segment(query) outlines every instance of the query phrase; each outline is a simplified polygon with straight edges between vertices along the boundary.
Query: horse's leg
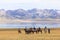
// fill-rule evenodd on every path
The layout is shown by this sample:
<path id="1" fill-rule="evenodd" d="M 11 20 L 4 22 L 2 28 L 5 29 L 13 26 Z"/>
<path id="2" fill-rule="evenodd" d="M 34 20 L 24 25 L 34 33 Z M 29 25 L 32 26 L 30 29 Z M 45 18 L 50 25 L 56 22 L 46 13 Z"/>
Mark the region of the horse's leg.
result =
<path id="1" fill-rule="evenodd" d="M 25 31 L 26 34 L 29 34 L 27 33 L 29 32 Z"/>
<path id="2" fill-rule="evenodd" d="M 36 34 L 39 33 L 39 30 L 36 30 Z"/>
<path id="3" fill-rule="evenodd" d="M 19 31 L 20 33 L 22 32 L 20 31 Z"/>
<path id="4" fill-rule="evenodd" d="M 37 35 L 37 33 L 39 32 L 35 31 Z"/>
<path id="5" fill-rule="evenodd" d="M 26 34 L 30 34 L 30 32 L 28 31 L 26 31 Z"/>
<path id="6" fill-rule="evenodd" d="M 37 33 L 39 33 L 39 30 L 37 30 Z"/>
<path id="7" fill-rule="evenodd" d="M 34 31 L 31 32 L 34 34 Z"/>
<path id="8" fill-rule="evenodd" d="M 39 34 L 39 31 L 38 32 Z"/>
<path id="9" fill-rule="evenodd" d="M 25 34 L 29 34 L 29 32 L 25 30 Z"/>
<path id="10" fill-rule="evenodd" d="M 42 31 L 41 29 L 41 33 L 42 35 Z"/>
<path id="11" fill-rule="evenodd" d="M 27 34 L 27 31 L 25 31 L 25 34 Z"/>

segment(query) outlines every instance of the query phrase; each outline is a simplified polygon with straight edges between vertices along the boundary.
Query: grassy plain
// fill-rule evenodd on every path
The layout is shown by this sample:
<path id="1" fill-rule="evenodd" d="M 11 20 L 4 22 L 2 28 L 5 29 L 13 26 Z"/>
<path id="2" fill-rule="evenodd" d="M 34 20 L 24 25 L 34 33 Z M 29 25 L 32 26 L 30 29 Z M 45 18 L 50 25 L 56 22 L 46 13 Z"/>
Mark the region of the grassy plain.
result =
<path id="1" fill-rule="evenodd" d="M 60 28 L 53 28 L 52 27 L 51 32 L 50 34 L 46 33 L 45 34 L 43 29 L 42 28 L 43 32 L 41 35 L 41 33 L 37 34 L 36 33 L 32 34 L 33 33 L 29 34 L 25 34 L 25 32 L 22 28 L 21 30 L 21 34 L 20 32 L 19 34 L 17 29 L 0 29 L 0 40 L 60 40 Z"/>

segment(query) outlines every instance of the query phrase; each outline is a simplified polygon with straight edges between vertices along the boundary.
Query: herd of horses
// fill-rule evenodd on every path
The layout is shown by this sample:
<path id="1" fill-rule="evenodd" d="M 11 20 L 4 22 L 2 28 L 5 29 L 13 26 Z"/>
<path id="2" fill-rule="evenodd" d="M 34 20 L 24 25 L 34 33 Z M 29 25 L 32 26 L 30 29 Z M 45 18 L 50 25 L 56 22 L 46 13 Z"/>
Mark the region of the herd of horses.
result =
<path id="1" fill-rule="evenodd" d="M 25 28 L 24 30 L 26 34 L 35 33 L 39 33 L 40 31 L 42 35 L 42 30 L 39 26 L 39 28 L 34 28 L 36 27 L 32 28 Z M 48 33 L 47 32 L 50 34 L 50 28 L 45 27 L 44 29 L 44 33 Z M 22 30 L 18 29 L 18 33 L 21 33 L 21 31 Z"/>

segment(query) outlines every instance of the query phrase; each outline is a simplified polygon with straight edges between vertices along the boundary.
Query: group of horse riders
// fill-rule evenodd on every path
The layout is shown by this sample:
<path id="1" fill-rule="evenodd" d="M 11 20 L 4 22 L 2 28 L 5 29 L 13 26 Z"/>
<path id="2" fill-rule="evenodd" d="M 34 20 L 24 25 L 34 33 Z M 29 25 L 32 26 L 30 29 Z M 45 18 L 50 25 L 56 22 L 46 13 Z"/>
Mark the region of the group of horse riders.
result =
<path id="1" fill-rule="evenodd" d="M 42 35 L 42 30 L 39 26 L 39 28 L 34 28 L 36 27 L 32 28 L 25 28 L 24 30 L 26 34 L 35 33 L 36 32 L 37 33 L 41 32 Z M 44 29 L 44 33 L 47 33 L 47 31 L 50 35 L 50 28 L 45 27 Z M 18 33 L 21 33 L 21 31 L 22 30 L 18 29 Z"/>

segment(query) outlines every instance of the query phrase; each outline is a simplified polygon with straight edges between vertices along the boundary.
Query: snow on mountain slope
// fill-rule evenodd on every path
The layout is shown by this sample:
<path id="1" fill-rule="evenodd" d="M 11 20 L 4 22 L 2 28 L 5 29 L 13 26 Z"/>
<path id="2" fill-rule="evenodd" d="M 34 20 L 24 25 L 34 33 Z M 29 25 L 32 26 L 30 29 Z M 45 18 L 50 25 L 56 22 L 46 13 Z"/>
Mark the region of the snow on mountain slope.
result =
<path id="1" fill-rule="evenodd" d="M 41 21 L 41 20 L 45 20 L 45 21 L 54 19 L 53 20 L 56 20 L 57 21 L 60 20 L 60 11 L 59 10 L 53 10 L 53 9 L 31 9 L 31 10 L 17 9 L 17 10 L 4 10 L 4 9 L 0 9 L 0 23 L 20 23 L 20 22 L 32 22 L 32 21 L 38 21 L 38 20 Z M 56 20 L 57 18 L 58 20 Z M 46 20 L 47 19 L 47 20 Z"/>

